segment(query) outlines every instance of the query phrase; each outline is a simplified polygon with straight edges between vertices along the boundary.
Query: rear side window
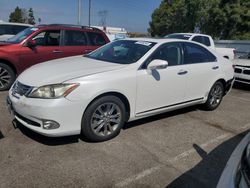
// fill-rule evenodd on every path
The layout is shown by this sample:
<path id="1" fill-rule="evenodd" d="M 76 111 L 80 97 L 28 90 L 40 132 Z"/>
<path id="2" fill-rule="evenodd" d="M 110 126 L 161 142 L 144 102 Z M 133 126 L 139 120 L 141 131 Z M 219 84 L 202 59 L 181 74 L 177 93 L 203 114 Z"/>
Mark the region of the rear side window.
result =
<path id="1" fill-rule="evenodd" d="M 207 46 L 211 46 L 209 38 L 204 36 L 196 36 L 191 40 L 199 43 L 200 43 Z"/>
<path id="2" fill-rule="evenodd" d="M 184 64 L 202 63 L 210 62 L 214 62 L 216 61 L 216 57 L 210 52 L 206 49 L 201 46 L 197 45 L 198 44 L 187 43 L 183 43 L 184 49 Z"/>
<path id="3" fill-rule="evenodd" d="M 89 32 L 87 32 L 90 42 L 91 45 L 96 46 L 101 46 L 105 44 L 106 44 L 106 43 L 105 39 L 101 33 Z"/>
<path id="4" fill-rule="evenodd" d="M 87 41 L 85 33 L 82 31 L 66 30 L 65 29 L 64 41 L 64 45 L 69 46 L 83 46 L 87 45 Z"/>

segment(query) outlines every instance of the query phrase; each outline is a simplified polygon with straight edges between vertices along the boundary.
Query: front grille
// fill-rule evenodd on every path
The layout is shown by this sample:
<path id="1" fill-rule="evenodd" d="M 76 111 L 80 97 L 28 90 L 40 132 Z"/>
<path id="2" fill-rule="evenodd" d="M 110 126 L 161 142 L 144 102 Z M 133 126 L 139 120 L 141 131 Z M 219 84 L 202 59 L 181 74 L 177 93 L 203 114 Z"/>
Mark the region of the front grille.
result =
<path id="1" fill-rule="evenodd" d="M 25 85 L 17 81 L 14 85 L 12 89 L 12 93 L 13 95 L 15 94 L 19 94 L 20 96 L 27 95 L 32 91 L 33 87 Z"/>
<path id="2" fill-rule="evenodd" d="M 235 68 L 235 73 L 242 73 L 242 70 L 238 68 Z"/>
<path id="3" fill-rule="evenodd" d="M 250 70 L 243 70 L 243 74 L 245 74 L 250 75 Z"/>
<path id="4" fill-rule="evenodd" d="M 13 113 L 15 113 L 15 117 L 16 116 L 20 119 L 27 123 L 28 124 L 33 126 L 40 127 L 41 125 L 40 124 L 25 117 L 24 117 L 16 112 Z"/>

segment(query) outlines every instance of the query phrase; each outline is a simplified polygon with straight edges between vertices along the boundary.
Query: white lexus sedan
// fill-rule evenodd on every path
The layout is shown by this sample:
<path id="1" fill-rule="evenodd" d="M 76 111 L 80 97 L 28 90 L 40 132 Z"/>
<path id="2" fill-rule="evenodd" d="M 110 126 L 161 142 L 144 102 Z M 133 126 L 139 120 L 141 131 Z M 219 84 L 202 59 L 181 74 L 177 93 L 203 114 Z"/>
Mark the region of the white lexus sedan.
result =
<path id="1" fill-rule="evenodd" d="M 223 97 L 231 88 L 234 73 L 232 63 L 212 52 L 204 46 L 194 42 L 175 39 L 129 39 L 116 41 L 106 45 L 85 56 L 77 56 L 54 60 L 33 66 L 21 74 L 11 88 L 7 100 L 8 106 L 13 118 L 30 129 L 41 134 L 52 137 L 78 134 L 82 133 L 86 138 L 92 141 L 105 141 L 118 135 L 124 123 L 130 121 L 192 105 L 201 104 L 208 110 L 213 110 L 218 107 Z"/>

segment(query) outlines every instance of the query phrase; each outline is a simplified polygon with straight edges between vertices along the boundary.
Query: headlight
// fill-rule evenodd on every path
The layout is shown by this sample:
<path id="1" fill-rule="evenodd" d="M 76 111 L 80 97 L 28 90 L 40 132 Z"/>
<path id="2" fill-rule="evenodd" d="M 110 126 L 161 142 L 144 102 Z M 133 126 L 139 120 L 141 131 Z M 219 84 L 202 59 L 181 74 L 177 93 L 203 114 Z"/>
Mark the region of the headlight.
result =
<path id="1" fill-rule="evenodd" d="M 44 86 L 42 86 L 30 93 L 27 97 L 38 98 L 51 99 L 63 97 L 67 96 L 70 93 L 80 85 L 75 83 L 73 84 L 56 84 Z"/>

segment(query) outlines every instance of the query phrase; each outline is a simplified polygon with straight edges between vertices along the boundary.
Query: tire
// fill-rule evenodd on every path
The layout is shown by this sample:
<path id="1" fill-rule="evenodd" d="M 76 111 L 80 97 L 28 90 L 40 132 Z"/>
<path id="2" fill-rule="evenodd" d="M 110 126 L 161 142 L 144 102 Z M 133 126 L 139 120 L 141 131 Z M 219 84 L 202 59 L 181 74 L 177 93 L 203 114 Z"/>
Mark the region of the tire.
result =
<path id="1" fill-rule="evenodd" d="M 126 112 L 124 103 L 117 97 L 115 96 L 105 96 L 97 99 L 88 106 L 83 116 L 82 121 L 82 133 L 85 138 L 90 141 L 95 142 L 99 142 L 108 140 L 112 138 L 113 138 L 119 134 L 121 129 L 124 124 L 126 116 L 125 117 Z"/>
<path id="2" fill-rule="evenodd" d="M 217 81 L 212 87 L 208 95 L 208 97 L 206 103 L 204 105 L 204 109 L 210 111 L 215 110 L 220 104 L 224 95 L 224 91 L 225 89 L 222 83 L 223 82 Z"/>
<path id="3" fill-rule="evenodd" d="M 9 89 L 14 82 L 16 78 L 16 76 L 12 68 L 9 66 L 5 64 L 0 62 L 0 91 L 4 91 Z"/>

